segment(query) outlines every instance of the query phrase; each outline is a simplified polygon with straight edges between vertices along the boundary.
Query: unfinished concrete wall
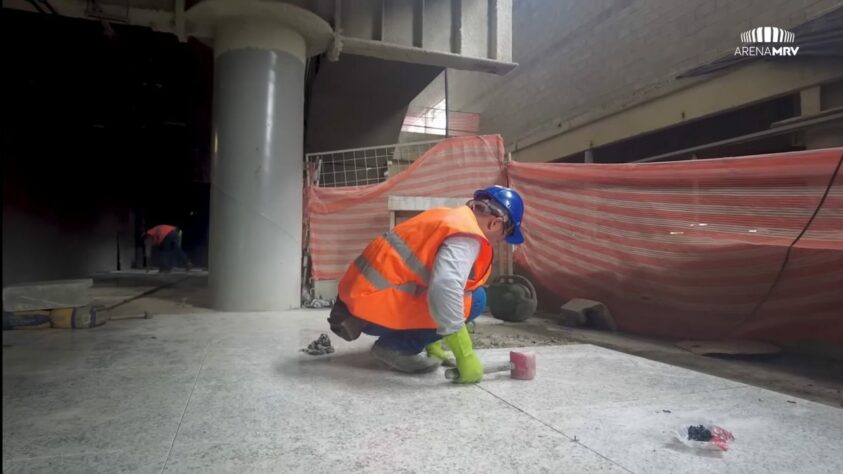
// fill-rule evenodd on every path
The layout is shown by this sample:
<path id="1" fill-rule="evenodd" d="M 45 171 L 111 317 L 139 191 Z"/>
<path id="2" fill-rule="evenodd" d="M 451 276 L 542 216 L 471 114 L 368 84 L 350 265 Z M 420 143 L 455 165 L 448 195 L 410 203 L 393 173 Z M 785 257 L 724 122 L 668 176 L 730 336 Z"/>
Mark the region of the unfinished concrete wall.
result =
<path id="1" fill-rule="evenodd" d="M 560 2 L 525 0 L 513 4 L 513 61 L 520 63 L 516 70 L 503 77 L 491 76 L 470 72 L 449 70 L 451 109 L 482 112 L 481 131 L 485 133 L 502 133 L 508 145 L 519 139 L 558 127 L 560 123 L 587 113 L 616 109 L 656 90 L 669 90 L 677 84 L 674 78 L 678 73 L 731 53 L 739 42 L 739 34 L 751 27 L 772 25 L 790 28 L 840 6 L 840 0 L 684 0 L 640 0 L 568 1 Z"/>
<path id="2" fill-rule="evenodd" d="M 126 269 L 130 267 L 134 247 L 129 223 L 125 213 L 103 211 L 89 214 L 72 222 L 58 214 L 34 213 L 7 205 L 4 198 L 3 217 L 3 286 L 21 282 L 84 277 L 97 272 L 117 270 L 119 244 L 121 268 Z"/>
<path id="3" fill-rule="evenodd" d="M 435 106 L 445 99 L 445 75 L 443 71 L 422 90 L 410 103 L 409 107 L 412 109 L 420 109 L 433 107 Z"/>
<path id="4" fill-rule="evenodd" d="M 307 118 L 305 152 L 315 152 L 391 144 L 397 142 L 408 105 L 418 93 L 422 90 L 443 70 L 439 67 L 410 64 L 345 54 L 339 62 L 322 62 L 314 82 Z"/>
<path id="5" fill-rule="evenodd" d="M 440 104 L 445 98 L 445 73 L 443 71 L 424 88 L 410 103 L 407 109 L 407 117 L 418 117 L 424 115 L 426 112 Z M 440 139 L 444 137 L 444 129 L 442 135 L 435 133 L 425 133 L 421 130 L 417 129 L 413 131 L 402 130 L 398 138 L 398 143 L 407 143 Z"/>
<path id="6" fill-rule="evenodd" d="M 2 235 L 3 285 L 27 281 L 85 277 L 94 272 L 116 270 L 119 240 L 121 261 L 120 266 L 124 269 L 129 268 L 133 254 L 134 241 L 128 203 L 118 191 L 118 183 L 108 180 L 100 180 L 96 176 L 100 162 L 80 157 L 75 160 L 60 153 L 58 148 L 31 142 L 23 144 L 13 137 L 2 146 L 3 162 L 3 218 Z M 68 135 L 50 133 L 51 139 L 67 144 Z M 114 170 L 104 166 L 100 170 L 105 173 Z"/>

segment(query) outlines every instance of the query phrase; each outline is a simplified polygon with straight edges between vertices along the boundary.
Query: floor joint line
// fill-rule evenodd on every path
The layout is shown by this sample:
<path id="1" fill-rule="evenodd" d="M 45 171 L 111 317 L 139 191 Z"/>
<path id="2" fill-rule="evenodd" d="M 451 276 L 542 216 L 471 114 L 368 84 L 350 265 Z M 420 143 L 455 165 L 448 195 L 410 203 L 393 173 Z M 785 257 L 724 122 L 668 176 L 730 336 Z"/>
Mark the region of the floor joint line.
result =
<path id="1" fill-rule="evenodd" d="M 514 409 L 518 411 L 571 441 L 594 453 L 603 459 L 623 469 L 627 472 L 635 474 L 634 472 L 624 466 L 581 442 L 580 440 L 576 440 L 562 431 L 551 425 L 536 417 L 505 399 L 488 390 L 481 385 L 477 385 L 477 387 Z"/>
<path id="2" fill-rule="evenodd" d="M 194 379 L 194 382 L 183 411 L 182 415 L 181 415 L 177 429 L 174 435 L 166 458 L 161 470 L 161 473 L 163 474 L 170 459 L 174 446 L 176 440 L 179 433 L 193 394 L 198 383 L 198 379 L 204 367 L 207 358 L 210 341 L 209 341 L 205 348 L 202 361 Z"/>

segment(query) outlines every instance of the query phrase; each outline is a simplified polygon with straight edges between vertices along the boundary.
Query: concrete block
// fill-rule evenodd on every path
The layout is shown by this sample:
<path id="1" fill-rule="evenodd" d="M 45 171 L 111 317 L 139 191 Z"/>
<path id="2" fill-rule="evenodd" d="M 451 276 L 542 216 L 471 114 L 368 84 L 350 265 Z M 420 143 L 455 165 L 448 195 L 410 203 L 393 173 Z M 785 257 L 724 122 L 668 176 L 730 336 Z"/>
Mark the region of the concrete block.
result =
<path id="1" fill-rule="evenodd" d="M 576 327 L 587 326 L 597 329 L 616 331 L 617 328 L 609 310 L 604 304 L 598 301 L 577 298 L 569 301 L 560 308 L 560 321 L 563 325 Z"/>
<path id="2" fill-rule="evenodd" d="M 76 279 L 74 280 L 61 280 L 24 283 L 13 285 L 3 288 L 3 309 L 10 312 L 75 307 L 87 305 L 91 303 L 90 289 L 93 284 L 93 279 Z"/>

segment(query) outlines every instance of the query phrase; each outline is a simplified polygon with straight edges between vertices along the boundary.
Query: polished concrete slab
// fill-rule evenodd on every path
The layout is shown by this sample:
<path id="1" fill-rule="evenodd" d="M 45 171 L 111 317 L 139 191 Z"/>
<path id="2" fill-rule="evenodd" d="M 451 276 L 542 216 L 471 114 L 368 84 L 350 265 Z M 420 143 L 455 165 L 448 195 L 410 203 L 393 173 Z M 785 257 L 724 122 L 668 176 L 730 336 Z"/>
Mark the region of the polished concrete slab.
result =
<path id="1" fill-rule="evenodd" d="M 589 345 L 537 347 L 538 371 L 535 381 L 515 381 L 500 373 L 475 386 L 457 386 L 445 381 L 442 372 L 413 377 L 383 370 L 369 356 L 370 337 L 349 344 L 333 336 L 336 354 L 314 358 L 298 351 L 327 329 L 325 309 L 269 313 L 198 313 L 119 321 L 91 330 L 4 331 L 3 336 L 3 472 L 447 472 L 843 472 L 843 410 Z M 737 439 L 726 453 L 694 452 L 675 440 L 672 432 L 681 424 L 712 421 L 730 429 Z M 507 359 L 508 349 L 481 350 L 481 357 L 488 362 Z"/>
<path id="2" fill-rule="evenodd" d="M 68 280 L 39 281 L 14 284 L 3 288 L 2 293 L 2 306 L 4 311 L 15 312 L 21 311 L 40 310 L 83 306 L 89 304 L 91 300 L 90 290 L 93 285 L 93 279 L 72 279 Z"/>

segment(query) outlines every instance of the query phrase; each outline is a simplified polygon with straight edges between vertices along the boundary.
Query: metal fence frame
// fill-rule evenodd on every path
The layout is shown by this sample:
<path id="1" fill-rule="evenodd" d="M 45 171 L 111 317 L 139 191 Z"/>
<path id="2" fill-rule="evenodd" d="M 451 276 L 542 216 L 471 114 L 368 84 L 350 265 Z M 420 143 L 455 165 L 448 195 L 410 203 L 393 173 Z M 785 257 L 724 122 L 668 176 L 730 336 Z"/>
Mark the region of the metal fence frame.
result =
<path id="1" fill-rule="evenodd" d="M 325 187 L 359 186 L 379 183 L 384 181 L 410 166 L 413 162 L 445 138 L 435 140 L 379 146 L 354 148 L 305 154 L 305 159 L 308 166 L 308 184 Z"/>

